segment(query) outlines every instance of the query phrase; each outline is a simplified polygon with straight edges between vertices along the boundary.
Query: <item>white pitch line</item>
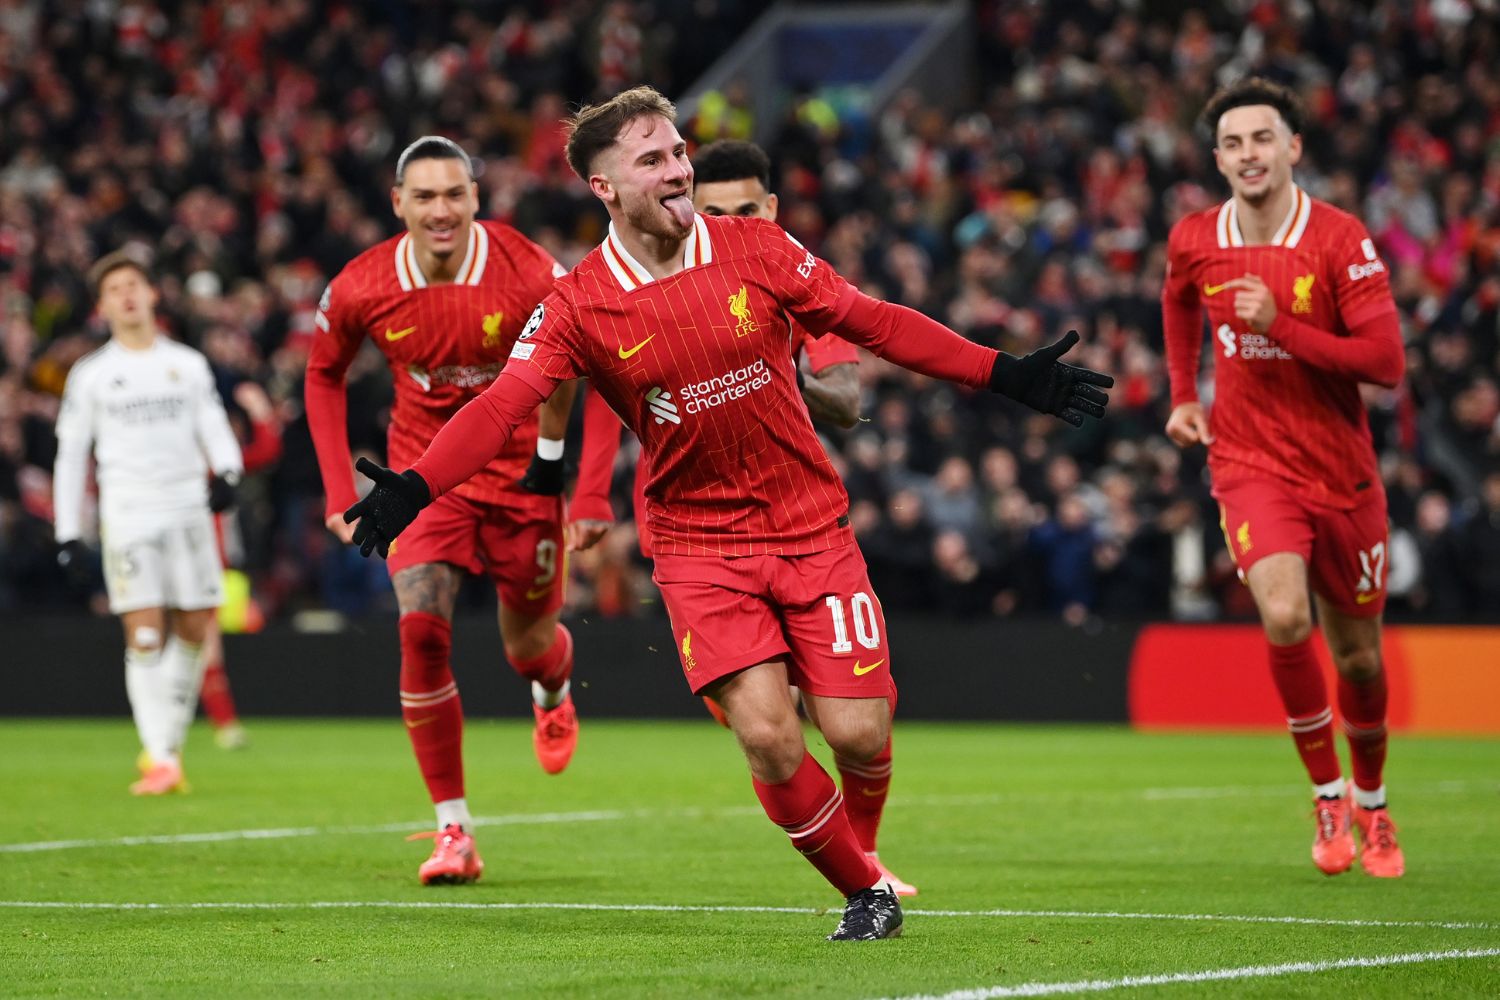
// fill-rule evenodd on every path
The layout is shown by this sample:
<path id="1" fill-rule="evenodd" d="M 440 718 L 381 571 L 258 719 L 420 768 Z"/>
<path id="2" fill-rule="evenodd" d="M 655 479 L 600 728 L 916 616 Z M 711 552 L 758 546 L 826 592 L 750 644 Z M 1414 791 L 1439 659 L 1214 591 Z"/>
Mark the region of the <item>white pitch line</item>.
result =
<path id="1" fill-rule="evenodd" d="M 277 901 L 255 902 L 228 901 L 168 902 L 93 902 L 0 900 L 0 909 L 115 910 L 295 910 L 303 909 L 532 910 L 565 910 L 611 912 L 764 913 L 820 915 L 836 912 L 836 907 L 825 908 L 694 904 L 547 902 L 385 901 Z M 1375 928 L 1409 928 L 1459 930 L 1494 930 L 1496 925 L 1481 922 L 1350 919 L 1230 914 L 1159 913 L 1107 911 L 1014 910 L 933 910 L 908 908 L 903 911 L 910 917 L 1192 921 Z"/>
<path id="2" fill-rule="evenodd" d="M 0 843 L 0 854 L 41 852 L 78 849 L 298 838 L 325 835 L 350 835 L 413 832 L 433 829 L 426 821 L 367 825 L 289 827 L 9 843 Z M 1014 793 L 896 796 L 887 808 L 958 808 L 1017 802 L 1119 798 L 1151 802 L 1296 794 L 1294 786 L 1226 786 L 1222 787 L 1149 788 L 1111 792 L 1048 793 L 1034 794 Z M 474 818 L 477 826 L 538 825 L 671 818 L 758 816 L 763 812 L 758 806 L 732 806 L 724 807 L 687 807 L 669 810 L 635 809 L 500 815 Z M 1426 790 L 1454 794 L 1477 788 L 1496 788 L 1494 782 L 1447 781 Z"/>
<path id="3" fill-rule="evenodd" d="M 430 822 L 405 822 L 383 824 L 322 827 L 300 827 L 249 829 L 192 833 L 130 836 L 111 838 L 66 840 L 0 844 L 0 853 L 26 853 L 86 848 L 221 842 L 225 841 L 279 839 L 328 835 L 399 833 L 432 830 Z M 476 818 L 476 825 L 493 826 L 612 821 L 628 818 L 633 813 L 616 810 L 597 810 L 566 813 L 517 814 Z"/>
<path id="4" fill-rule="evenodd" d="M 1242 980 L 1360 968 L 1373 968 L 1500 956 L 1500 947 L 1441 951 L 1415 952 L 1390 955 L 1237 967 L 1209 970 L 1122 977 L 1108 980 L 1086 980 L 1070 982 L 1034 982 L 1010 986 L 987 987 L 959 990 L 943 994 L 922 994 L 905 997 L 900 1000 L 994 1000 L 998 998 L 1047 996 L 1061 994 L 1102 992 L 1146 986 Z"/>
<path id="5" fill-rule="evenodd" d="M 454 910 L 481 910 L 504 911 L 527 910 L 563 910 L 601 912 L 766 913 L 802 915 L 824 915 L 833 910 L 801 907 L 691 905 L 687 904 L 626 904 L 539 902 L 383 901 L 168 902 L 164 903 L 136 902 L 0 901 L 0 909 L 58 909 L 65 910 L 150 911 L 190 910 L 261 911 L 371 909 Z"/>

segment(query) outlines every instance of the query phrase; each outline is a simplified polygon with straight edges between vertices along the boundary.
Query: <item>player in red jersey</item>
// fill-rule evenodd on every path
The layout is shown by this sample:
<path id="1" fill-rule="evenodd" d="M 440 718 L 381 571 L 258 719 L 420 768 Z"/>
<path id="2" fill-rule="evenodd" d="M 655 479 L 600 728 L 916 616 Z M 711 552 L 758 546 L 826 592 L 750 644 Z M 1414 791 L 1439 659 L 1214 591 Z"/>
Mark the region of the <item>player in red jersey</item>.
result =
<path id="1" fill-rule="evenodd" d="M 429 136 L 415 141 L 399 157 L 392 197 L 394 211 L 406 224 L 406 234 L 378 244 L 349 263 L 329 285 L 315 318 L 319 329 L 308 364 L 305 399 L 327 498 L 327 526 L 347 542 L 353 534 L 340 515 L 357 497 L 346 430 L 345 371 L 368 338 L 387 356 L 397 396 L 387 437 L 390 461 L 401 466 L 417 459 L 446 420 L 496 379 L 524 321 L 564 271 L 545 251 L 502 223 L 475 220 L 479 201 L 468 155 L 449 139 Z M 574 641 L 558 617 L 565 596 L 561 497 L 528 493 L 518 487 L 534 449 L 541 460 L 560 459 L 571 387 L 542 408 L 542 440 L 530 415 L 480 473 L 427 510 L 388 560 L 399 607 L 401 713 L 437 814 L 436 848 L 418 874 L 424 884 L 474 881 L 482 870 L 464 790 L 461 707 L 450 663 L 452 613 L 463 572 L 487 572 L 498 590 L 500 632 L 511 667 L 533 684 L 536 756 L 548 774 L 565 769 L 577 743 L 577 720 L 569 691 Z"/>
<path id="2" fill-rule="evenodd" d="M 712 694 L 723 706 L 748 760 L 756 792 L 768 815 L 847 900 L 834 940 L 876 939 L 900 933 L 900 900 L 858 844 L 831 778 L 808 752 L 787 684 L 797 683 L 835 753 L 858 762 L 875 758 L 889 741 L 891 676 L 884 618 L 849 525 L 847 494 L 815 434 L 797 390 L 785 316 L 789 312 L 815 334 L 833 330 L 897 364 L 976 388 L 987 387 L 1076 424 L 1103 414 L 1110 377 L 1057 362 L 1077 334 L 1020 359 L 974 344 L 913 310 L 866 298 L 774 224 L 757 218 L 707 218 L 692 210 L 692 171 L 670 101 L 642 86 L 580 111 L 571 122 L 567 159 L 611 214 L 610 233 L 546 299 L 527 323 L 501 377 L 445 427 L 415 466 L 401 474 L 361 461 L 377 486 L 346 513 L 363 551 L 384 550 L 419 512 L 482 467 L 522 419 L 560 383 L 588 374 L 594 387 L 642 441 L 652 474 L 645 493 L 658 584 L 669 612 L 682 667 L 693 692 Z"/>
<path id="3" fill-rule="evenodd" d="M 1362 833 L 1361 865 L 1373 876 L 1399 877 L 1405 866 L 1387 810 L 1382 774 L 1386 753 L 1386 684 L 1381 661 L 1381 618 L 1384 605 L 1388 532 L 1386 502 L 1358 383 L 1395 387 L 1403 377 L 1403 347 L 1386 269 L 1359 220 L 1309 196 L 1291 180 L 1301 153 L 1301 109 L 1290 90 L 1254 77 L 1215 94 L 1203 116 L 1216 135 L 1215 159 L 1233 194 L 1223 205 L 1183 218 L 1172 228 L 1162 305 L 1173 409 L 1165 430 L 1180 447 L 1205 443 L 1228 548 L 1256 601 L 1269 644 L 1271 669 L 1295 744 L 1315 787 L 1314 862 L 1329 875 L 1349 869 L 1356 852 L 1350 818 Z M 1310 639 L 1312 620 L 1309 586 L 1339 675 L 1338 700 L 1353 763 L 1353 787 L 1347 793 L 1334 743 L 1332 710 Z M 1207 313 L 1215 362 L 1215 401 L 1210 422 L 1198 400 L 1196 387 L 1203 313 Z"/>
<path id="4" fill-rule="evenodd" d="M 722 139 L 699 148 L 693 155 L 695 210 L 706 216 L 739 216 L 776 221 L 778 198 L 770 189 L 770 162 L 766 153 L 753 142 Z M 853 345 L 834 334 L 816 335 L 788 316 L 793 357 L 798 359 L 797 383 L 811 416 L 847 428 L 857 425 L 859 409 L 858 353 Z M 890 741 L 875 758 L 863 762 L 836 755 L 844 808 L 860 845 L 900 896 L 917 895 L 918 888 L 897 876 L 880 860 L 877 847 L 878 831 L 892 776 L 892 747 Z M 650 533 L 644 507 L 649 467 L 643 458 L 637 460 L 634 492 L 635 518 L 642 554 L 651 558 Z M 580 477 L 577 508 L 608 511 L 609 476 L 605 475 L 593 484 Z M 728 729 L 729 719 L 713 697 L 704 695 L 704 704 L 715 720 Z M 579 545 L 586 548 L 599 538 L 609 524 L 606 516 Z M 605 439 L 589 424 L 585 436 L 592 445 Z M 591 393 L 586 404 L 592 420 L 593 408 L 604 405 Z M 593 466 L 607 472 L 613 461 L 596 461 Z M 615 423 L 614 415 L 606 409 L 605 421 Z M 794 686 L 789 691 L 798 702 L 801 696 Z"/>

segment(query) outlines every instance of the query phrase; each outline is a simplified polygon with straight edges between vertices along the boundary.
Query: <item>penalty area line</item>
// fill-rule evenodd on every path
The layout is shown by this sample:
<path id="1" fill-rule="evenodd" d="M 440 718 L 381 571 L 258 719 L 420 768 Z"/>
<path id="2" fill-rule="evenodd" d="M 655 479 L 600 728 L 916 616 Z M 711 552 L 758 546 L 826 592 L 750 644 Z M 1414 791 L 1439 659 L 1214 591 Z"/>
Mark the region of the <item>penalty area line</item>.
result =
<path id="1" fill-rule="evenodd" d="M 437 910 L 562 910 L 607 912 L 770 913 L 819 916 L 838 912 L 838 907 L 810 907 L 690 904 L 478 901 L 440 900 L 228 901 L 134 902 L 0 900 L 0 909 L 79 910 L 249 910 L 390 909 Z M 1496 925 L 1480 922 L 1349 919 L 1262 915 L 999 909 L 964 910 L 905 908 L 910 917 L 953 918 L 1114 920 L 1121 921 L 1176 921 L 1384 928 L 1410 928 L 1455 930 L 1493 930 Z"/>
<path id="2" fill-rule="evenodd" d="M 1378 968 L 1500 956 L 1500 947 L 1417 952 L 1316 961 L 1289 962 L 1272 965 L 1254 965 L 1189 972 L 1165 973 L 1068 982 L 1033 982 L 1014 985 L 965 989 L 939 994 L 906 995 L 899 1000 L 996 1000 L 1000 998 L 1027 997 L 1103 992 L 1147 986 L 1232 981 L 1326 972 L 1347 969 Z"/>

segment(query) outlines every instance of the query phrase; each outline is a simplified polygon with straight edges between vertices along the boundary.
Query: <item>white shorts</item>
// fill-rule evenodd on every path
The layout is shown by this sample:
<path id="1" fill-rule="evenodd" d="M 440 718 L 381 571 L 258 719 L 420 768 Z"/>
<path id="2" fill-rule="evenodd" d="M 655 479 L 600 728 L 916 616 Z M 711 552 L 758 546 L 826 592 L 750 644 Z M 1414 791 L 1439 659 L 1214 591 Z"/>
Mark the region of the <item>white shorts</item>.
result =
<path id="1" fill-rule="evenodd" d="M 112 522 L 101 527 L 104 573 L 112 613 L 118 614 L 150 608 L 195 610 L 219 607 L 222 597 L 222 567 L 212 514 L 205 508 L 147 522 Z"/>

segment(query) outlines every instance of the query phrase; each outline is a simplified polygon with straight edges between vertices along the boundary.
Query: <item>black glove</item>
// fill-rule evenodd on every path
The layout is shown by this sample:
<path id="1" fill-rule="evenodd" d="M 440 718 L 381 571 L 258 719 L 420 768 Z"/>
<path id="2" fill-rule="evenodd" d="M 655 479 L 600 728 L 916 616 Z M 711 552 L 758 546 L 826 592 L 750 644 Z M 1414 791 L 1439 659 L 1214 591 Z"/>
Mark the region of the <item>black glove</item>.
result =
<path id="1" fill-rule="evenodd" d="M 1109 396 L 1097 387 L 1111 388 L 1115 381 L 1109 375 L 1057 361 L 1080 339 L 1077 331 L 1069 331 L 1060 341 L 1019 358 L 1000 352 L 990 374 L 990 390 L 1021 402 L 1040 412 L 1057 416 L 1075 427 L 1083 426 L 1085 415 L 1102 419 Z"/>
<path id="2" fill-rule="evenodd" d="M 564 460 L 560 458 L 553 460 L 544 459 L 535 453 L 527 470 L 520 482 L 521 488 L 529 493 L 546 496 L 559 496 L 564 490 Z"/>
<path id="3" fill-rule="evenodd" d="M 370 493 L 347 509 L 343 516 L 346 523 L 357 521 L 352 541 L 359 546 L 361 555 L 366 556 L 377 549 L 382 558 L 387 557 L 390 544 L 416 517 L 421 510 L 431 502 L 431 491 L 422 477 L 412 470 L 399 474 L 362 457 L 356 464 L 356 469 L 375 483 Z"/>
<path id="4" fill-rule="evenodd" d="M 57 554 L 57 561 L 71 587 L 80 591 L 92 588 L 94 581 L 93 556 L 87 545 L 80 540 L 74 539 L 60 544 Z"/>
<path id="5" fill-rule="evenodd" d="M 209 485 L 209 509 L 214 513 L 220 513 L 234 506 L 237 500 L 237 488 L 240 478 L 239 474 L 231 472 L 221 475 L 215 474 L 211 479 Z"/>

